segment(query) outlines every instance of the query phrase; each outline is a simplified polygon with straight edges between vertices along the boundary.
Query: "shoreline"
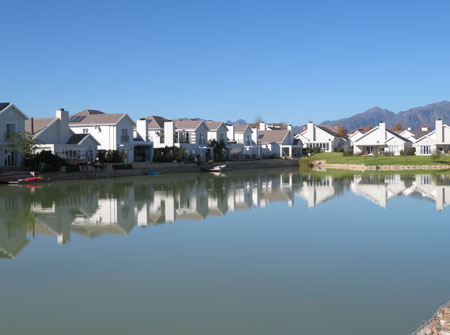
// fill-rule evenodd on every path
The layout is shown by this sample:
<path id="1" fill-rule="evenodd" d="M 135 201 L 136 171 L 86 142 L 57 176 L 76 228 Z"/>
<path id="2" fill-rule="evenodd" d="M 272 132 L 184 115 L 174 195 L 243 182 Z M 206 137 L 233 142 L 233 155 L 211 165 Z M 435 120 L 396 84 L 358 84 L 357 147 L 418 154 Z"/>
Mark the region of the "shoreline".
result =
<path id="1" fill-rule="evenodd" d="M 133 163 L 133 169 L 119 170 L 114 170 L 109 166 L 104 170 L 92 170 L 72 172 L 56 172 L 40 173 L 44 178 L 48 178 L 52 181 L 69 180 L 80 180 L 114 178 L 137 176 L 143 176 L 150 172 L 158 172 L 162 175 L 171 174 L 188 173 L 203 172 L 198 164 L 172 163 Z M 265 169 L 274 168 L 288 168 L 299 167 L 298 159 L 269 159 L 267 160 L 243 161 L 229 161 L 221 163 L 227 166 L 224 172 L 236 170 Z"/>
<path id="2" fill-rule="evenodd" d="M 363 171 L 409 171 L 413 170 L 418 171 L 433 171 L 437 170 L 446 171 L 450 171 L 450 165 L 375 165 L 353 164 L 329 164 L 322 160 L 320 161 L 313 161 L 312 163 L 314 171 L 324 171 L 324 172 L 328 169 L 337 169 L 342 170 Z"/>

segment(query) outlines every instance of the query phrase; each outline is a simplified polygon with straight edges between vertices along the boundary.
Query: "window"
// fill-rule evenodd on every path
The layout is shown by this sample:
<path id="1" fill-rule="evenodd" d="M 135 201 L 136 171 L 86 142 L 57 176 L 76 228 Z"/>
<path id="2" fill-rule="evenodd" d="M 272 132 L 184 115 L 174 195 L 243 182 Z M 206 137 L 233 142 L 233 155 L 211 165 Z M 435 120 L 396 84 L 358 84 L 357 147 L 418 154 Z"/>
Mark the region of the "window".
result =
<path id="1" fill-rule="evenodd" d="M 89 132 L 88 129 L 89 128 L 83 128 L 83 134 L 87 134 Z"/>
<path id="2" fill-rule="evenodd" d="M 199 144 L 204 144 L 205 142 L 204 138 L 204 134 L 202 133 L 200 133 L 199 136 Z"/>
<path id="3" fill-rule="evenodd" d="M 16 128 L 14 123 L 6 123 L 6 129 L 5 136 L 5 140 L 9 140 L 10 139 L 12 134 L 16 133 Z"/>
<path id="4" fill-rule="evenodd" d="M 127 129 L 122 129 L 121 132 L 121 142 L 129 142 L 129 138 Z"/>
<path id="5" fill-rule="evenodd" d="M 423 155 L 430 155 L 431 153 L 431 145 L 421 145 L 420 148 L 420 154 Z"/>
<path id="6" fill-rule="evenodd" d="M 251 136 L 247 135 L 245 137 L 245 144 L 246 146 L 250 146 L 250 137 Z"/>

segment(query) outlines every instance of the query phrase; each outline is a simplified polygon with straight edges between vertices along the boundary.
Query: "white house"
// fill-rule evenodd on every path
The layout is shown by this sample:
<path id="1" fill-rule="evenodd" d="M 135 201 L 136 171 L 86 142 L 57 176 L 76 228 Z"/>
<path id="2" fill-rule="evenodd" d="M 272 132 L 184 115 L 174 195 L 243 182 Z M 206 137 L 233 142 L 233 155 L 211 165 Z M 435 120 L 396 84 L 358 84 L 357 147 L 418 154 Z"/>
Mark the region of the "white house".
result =
<path id="1" fill-rule="evenodd" d="M 450 128 L 448 125 L 444 125 L 442 120 L 440 119 L 435 121 L 435 129 L 415 141 L 414 146 L 416 149 L 416 155 L 429 155 L 438 150 L 444 154 L 450 154 Z"/>
<path id="2" fill-rule="evenodd" d="M 432 130 L 428 130 L 428 127 L 424 126 L 422 126 L 419 130 L 415 130 L 415 131 L 410 128 L 397 132 L 399 135 L 409 140 L 413 143 L 414 143 L 419 139 L 424 136 L 428 134 Z"/>
<path id="3" fill-rule="evenodd" d="M 153 148 L 163 148 L 168 145 L 165 143 L 164 128 L 164 122 L 170 122 L 170 120 L 160 116 L 149 116 L 136 121 L 136 133 L 145 141 L 149 141 L 153 143 Z"/>
<path id="4" fill-rule="evenodd" d="M 380 122 L 379 126 L 372 129 L 366 133 L 360 138 L 353 142 L 353 150 L 354 154 L 370 154 L 385 152 L 389 152 L 395 155 L 400 155 L 401 150 L 405 152 L 410 149 L 412 145 L 411 141 L 401 136 L 390 130 L 386 129 L 386 126 L 384 122 Z"/>
<path id="5" fill-rule="evenodd" d="M 223 142 L 225 145 L 228 141 L 228 139 L 227 135 L 228 129 L 224 122 L 219 122 L 207 121 L 206 124 L 209 129 L 208 133 L 207 134 L 207 138 L 208 142 L 211 140 L 215 140 L 218 142 Z"/>
<path id="6" fill-rule="evenodd" d="M 91 134 L 100 144 L 98 147 L 99 150 L 116 150 L 125 153 L 126 161 L 131 162 L 137 161 L 148 162 L 152 162 L 152 143 L 144 141 L 134 140 L 133 136 L 134 124 L 133 120 L 125 113 L 107 114 L 97 110 L 85 110 L 73 115 L 69 119 L 69 127 L 77 134 Z"/>
<path id="7" fill-rule="evenodd" d="M 350 141 L 350 146 L 353 147 L 353 143 L 360 138 L 365 134 L 365 131 L 362 129 L 357 129 L 350 133 L 348 135 L 348 141 Z"/>
<path id="8" fill-rule="evenodd" d="M 261 148 L 261 153 L 263 157 L 272 157 L 270 156 L 279 157 L 300 157 L 302 150 L 302 144 L 300 140 L 294 138 L 293 133 L 291 129 L 282 129 L 278 130 L 258 130 L 258 144 Z"/>
<path id="9" fill-rule="evenodd" d="M 258 159 L 261 158 L 261 149 L 258 143 L 258 128 L 251 128 L 251 126 L 247 124 L 243 125 L 227 125 L 227 132 L 228 142 L 227 146 L 228 152 L 228 158 L 233 159 L 237 159 L 254 158 Z"/>
<path id="10" fill-rule="evenodd" d="M 331 152 L 335 151 L 340 147 L 344 147 L 344 149 L 349 149 L 349 142 L 344 136 L 333 131 L 323 126 L 316 125 L 312 122 L 308 122 L 306 129 L 295 137 L 302 142 L 304 148 L 314 148 L 319 147 L 322 152 Z"/>
<path id="11" fill-rule="evenodd" d="M 49 151 L 62 158 L 69 160 L 94 161 L 97 156 L 97 148 L 99 143 L 92 135 L 87 133 L 77 134 L 69 128 L 69 112 L 63 109 L 56 110 L 56 117 L 52 118 L 31 118 L 25 122 L 25 130 L 32 135 L 36 142 L 35 153 L 42 151 Z"/>
<path id="12" fill-rule="evenodd" d="M 21 166 L 22 159 L 20 154 L 12 149 L 10 145 L 11 135 L 18 132 L 24 132 L 25 128 L 25 120 L 28 120 L 27 116 L 12 103 L 0 103 L 0 168 L 12 168 Z"/>

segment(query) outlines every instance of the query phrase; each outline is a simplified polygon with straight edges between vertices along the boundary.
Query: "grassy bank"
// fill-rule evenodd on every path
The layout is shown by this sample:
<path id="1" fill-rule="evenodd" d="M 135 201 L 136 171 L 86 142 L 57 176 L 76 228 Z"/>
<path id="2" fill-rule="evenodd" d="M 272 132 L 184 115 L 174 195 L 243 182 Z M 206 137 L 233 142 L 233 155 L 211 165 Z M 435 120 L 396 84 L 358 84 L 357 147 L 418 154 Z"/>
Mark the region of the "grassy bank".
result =
<path id="1" fill-rule="evenodd" d="M 431 156 L 343 156 L 343 153 L 334 152 L 332 153 L 320 153 L 310 157 L 311 161 L 318 160 L 325 160 L 329 164 L 358 164 L 370 166 L 381 165 L 406 165 L 410 166 L 417 165 L 446 165 L 450 164 L 450 156 L 443 156 L 433 161 Z"/>

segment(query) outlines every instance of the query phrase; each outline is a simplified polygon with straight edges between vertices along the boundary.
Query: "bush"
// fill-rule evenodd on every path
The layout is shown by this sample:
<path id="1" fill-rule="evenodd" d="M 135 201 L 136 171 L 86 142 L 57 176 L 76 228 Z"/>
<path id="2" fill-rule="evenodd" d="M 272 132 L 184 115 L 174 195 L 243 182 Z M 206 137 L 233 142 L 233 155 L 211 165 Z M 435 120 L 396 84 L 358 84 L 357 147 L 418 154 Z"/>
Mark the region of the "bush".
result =
<path id="1" fill-rule="evenodd" d="M 184 162 L 186 159 L 185 149 L 184 148 L 172 147 L 167 147 L 167 146 L 163 148 L 156 148 L 154 151 L 153 161 L 156 162 L 172 162 L 175 160 L 179 162 Z"/>
<path id="2" fill-rule="evenodd" d="M 78 172 L 80 171 L 80 167 L 79 165 L 67 164 L 66 165 L 66 172 Z"/>
<path id="3" fill-rule="evenodd" d="M 412 147 L 413 148 L 408 149 L 407 154 L 409 156 L 414 156 L 416 151 L 416 148 Z"/>
<path id="4" fill-rule="evenodd" d="M 337 148 L 337 152 L 339 152 L 343 153 L 344 152 L 344 148 L 345 147 L 341 146 Z"/>
<path id="5" fill-rule="evenodd" d="M 317 154 L 321 152 L 321 151 L 320 147 L 315 147 L 313 150 L 314 154 Z"/>
<path id="6" fill-rule="evenodd" d="M 24 158 L 24 167 L 29 170 L 35 171 L 46 172 L 52 172 L 59 171 L 62 166 L 66 165 L 65 160 L 56 155 L 49 151 L 41 151 L 40 153 L 32 155 L 28 158 Z"/>
<path id="7" fill-rule="evenodd" d="M 343 152 L 343 156 L 352 156 L 353 154 L 353 150 L 352 148 Z"/>
<path id="8" fill-rule="evenodd" d="M 299 164 L 301 169 L 306 169 L 311 168 L 312 164 L 311 159 L 307 157 L 301 157 L 299 160 Z"/>
<path id="9" fill-rule="evenodd" d="M 124 161 L 124 152 L 120 152 L 116 150 L 98 150 L 97 157 L 100 163 L 123 163 Z"/>
<path id="10" fill-rule="evenodd" d="M 438 160 L 439 158 L 440 160 L 441 155 L 441 151 L 438 149 L 437 149 L 433 151 L 431 156 L 431 160 L 434 161 Z"/>
<path id="11" fill-rule="evenodd" d="M 116 164 L 112 165 L 113 170 L 123 170 L 132 169 L 133 167 L 134 166 L 130 163 L 127 164 L 123 163 L 121 164 Z"/>

